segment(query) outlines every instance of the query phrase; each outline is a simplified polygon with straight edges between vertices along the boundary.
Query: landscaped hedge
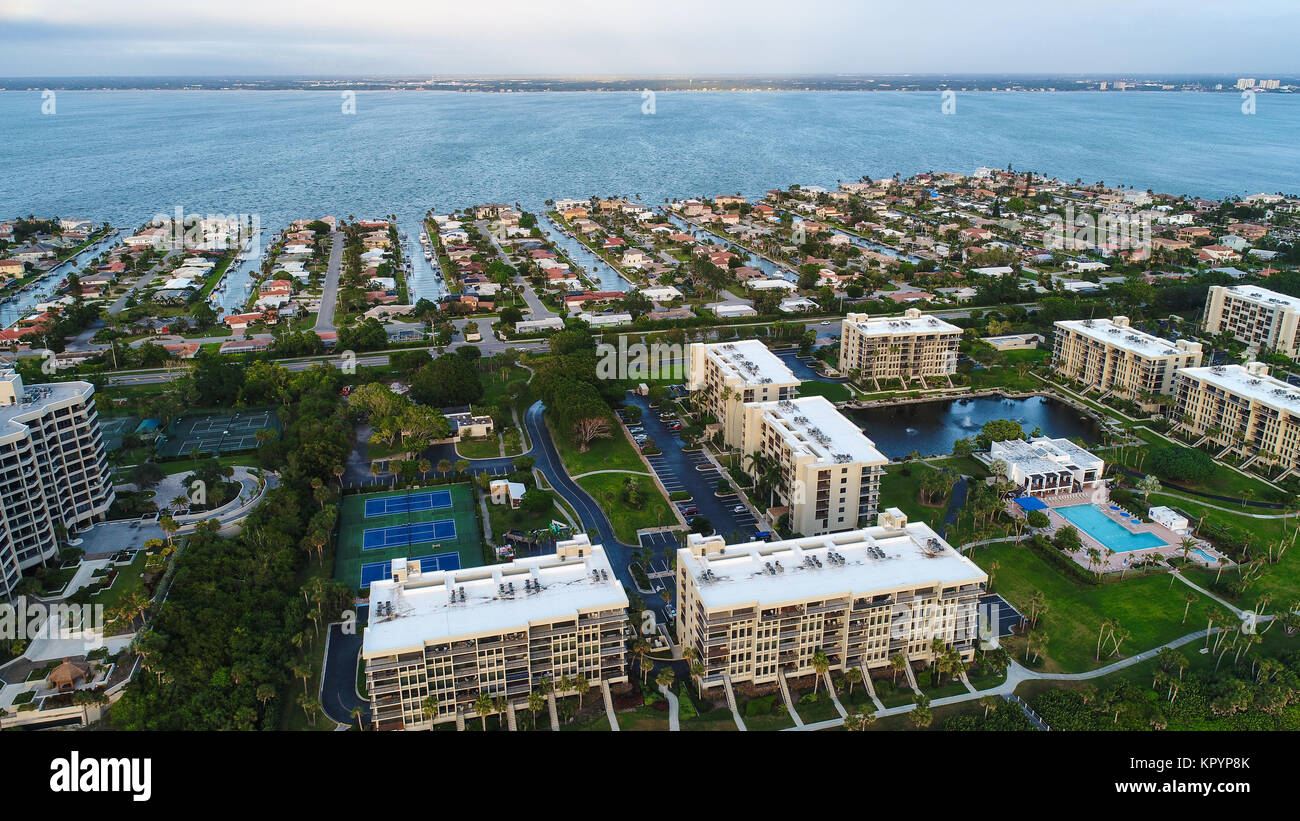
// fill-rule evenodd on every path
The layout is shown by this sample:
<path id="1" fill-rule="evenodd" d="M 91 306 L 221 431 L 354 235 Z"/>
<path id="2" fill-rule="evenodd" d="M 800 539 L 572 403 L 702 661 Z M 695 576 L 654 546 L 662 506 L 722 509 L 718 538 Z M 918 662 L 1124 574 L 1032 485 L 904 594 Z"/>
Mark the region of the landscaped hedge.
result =
<path id="1" fill-rule="evenodd" d="M 1096 585 L 1100 583 L 1096 575 L 1079 565 L 1068 556 L 1062 553 L 1048 542 L 1041 536 L 1036 535 L 1027 542 L 1029 548 L 1038 555 L 1079 582 L 1091 585 Z"/>

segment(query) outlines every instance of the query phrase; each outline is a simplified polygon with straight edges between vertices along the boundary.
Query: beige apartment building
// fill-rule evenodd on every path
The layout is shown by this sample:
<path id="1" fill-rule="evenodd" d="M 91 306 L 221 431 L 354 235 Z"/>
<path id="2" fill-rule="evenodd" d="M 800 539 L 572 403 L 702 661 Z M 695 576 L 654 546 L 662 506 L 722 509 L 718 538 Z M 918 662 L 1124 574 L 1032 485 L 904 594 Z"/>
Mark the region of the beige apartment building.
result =
<path id="1" fill-rule="evenodd" d="M 900 653 L 913 662 L 929 663 L 933 657 L 935 639 L 941 639 L 970 660 L 979 640 L 978 603 L 988 576 L 923 523 L 909 523 L 904 513 L 893 507 L 880 515 L 878 526 L 848 532 L 780 541 L 726 545 L 721 537 L 692 534 L 677 556 L 676 584 L 678 606 L 677 637 L 681 646 L 694 648 L 704 669 L 699 681 L 705 689 L 720 686 L 726 680 L 759 684 L 816 673 L 812 662 L 819 649 L 828 657 L 833 672 L 856 668 L 865 674 L 888 667 L 891 658 Z"/>
<path id="2" fill-rule="evenodd" d="M 839 412 L 825 397 L 813 396 L 789 400 L 745 404 L 740 452 L 747 457 L 759 453 L 779 466 L 783 487 L 776 489 L 776 502 L 789 508 L 789 526 L 793 532 L 809 535 L 858 528 L 877 514 L 880 480 L 888 460 L 852 421 Z M 756 475 L 760 468 L 749 459 L 744 468 Z M 759 507 L 768 503 L 769 499 L 751 499 Z"/>
<path id="3" fill-rule="evenodd" d="M 628 599 L 602 548 L 583 535 L 557 544 L 556 554 L 522 558 L 510 563 L 421 574 L 419 561 L 393 560 L 391 577 L 370 586 L 370 612 L 362 649 L 375 729 L 430 729 L 433 724 L 476 718 L 475 702 L 482 693 L 524 710 L 527 696 L 546 679 L 558 687 L 563 677 L 584 677 L 593 688 L 627 681 L 625 653 Z M 438 701 L 433 716 L 426 715 L 425 704 L 430 695 Z"/>
<path id="4" fill-rule="evenodd" d="M 854 375 L 857 381 L 866 383 L 889 379 L 900 379 L 906 382 L 946 377 L 956 371 L 958 347 L 962 334 L 961 329 L 938 318 L 923 315 L 920 309 L 907 309 L 902 317 L 873 317 L 867 314 L 849 313 L 842 322 L 840 345 L 840 371 Z"/>
<path id="5" fill-rule="evenodd" d="M 688 389 L 696 393 L 701 409 L 714 415 L 722 431 L 727 447 L 741 447 L 743 406 L 747 403 L 794 398 L 801 382 L 784 363 L 759 340 L 713 343 L 692 343 L 689 347 Z"/>
<path id="6" fill-rule="evenodd" d="M 1208 288 L 1203 324 L 1205 332 L 1212 334 L 1227 332 L 1235 339 L 1257 350 L 1268 349 L 1293 357 L 1297 356 L 1297 330 L 1300 326 L 1300 299 L 1252 285 L 1216 286 Z"/>
<path id="7" fill-rule="evenodd" d="M 1269 375 L 1265 363 L 1252 362 L 1245 365 L 1230 365 L 1183 369 L 1177 375 L 1175 395 L 1175 418 L 1192 433 L 1206 435 L 1212 442 L 1249 458 L 1245 465 L 1259 458 L 1296 468 L 1300 466 L 1300 389 Z"/>
<path id="8" fill-rule="evenodd" d="M 93 384 L 85 382 L 62 382 L 25 387 L 18 373 L 0 370 L 0 597 L 11 595 L 24 570 L 56 558 L 59 548 L 56 532 L 61 525 L 70 532 L 104 518 L 114 498 L 110 470 L 95 405 Z"/>
<path id="9" fill-rule="evenodd" d="M 1179 369 L 1200 366 L 1203 348 L 1200 343 L 1183 340 L 1172 342 L 1132 328 L 1126 316 L 1116 316 L 1112 319 L 1056 321 L 1053 366 L 1056 371 L 1104 394 L 1115 393 L 1136 402 L 1158 395 L 1172 395 L 1175 372 Z"/>

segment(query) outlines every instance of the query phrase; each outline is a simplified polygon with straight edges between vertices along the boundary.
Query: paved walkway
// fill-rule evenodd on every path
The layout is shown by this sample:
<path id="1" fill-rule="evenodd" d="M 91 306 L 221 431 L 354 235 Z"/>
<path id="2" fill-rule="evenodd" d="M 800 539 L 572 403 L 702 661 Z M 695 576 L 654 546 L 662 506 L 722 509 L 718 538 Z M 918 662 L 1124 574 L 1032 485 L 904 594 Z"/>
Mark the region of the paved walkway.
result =
<path id="1" fill-rule="evenodd" d="M 1163 648 L 1177 648 L 1207 636 L 1207 630 L 1199 630 L 1152 649 L 1099 668 L 1081 673 L 1044 673 L 1030 670 L 1012 660 L 1007 672 L 1006 680 L 996 687 L 935 699 L 930 702 L 931 708 L 966 702 L 988 695 L 1011 697 L 1021 682 L 1032 680 L 1053 681 L 1084 681 L 1099 678 L 1154 658 Z M 829 729 L 843 725 L 843 718 L 839 718 L 788 728 L 784 732 Z M 907 713 L 915 709 L 914 703 L 879 710 L 876 714 L 880 718 Z"/>
<path id="2" fill-rule="evenodd" d="M 659 687 L 660 691 L 665 697 L 669 705 L 668 715 L 669 731 L 680 731 L 679 718 L 679 705 L 677 696 L 665 686 L 661 685 Z"/>

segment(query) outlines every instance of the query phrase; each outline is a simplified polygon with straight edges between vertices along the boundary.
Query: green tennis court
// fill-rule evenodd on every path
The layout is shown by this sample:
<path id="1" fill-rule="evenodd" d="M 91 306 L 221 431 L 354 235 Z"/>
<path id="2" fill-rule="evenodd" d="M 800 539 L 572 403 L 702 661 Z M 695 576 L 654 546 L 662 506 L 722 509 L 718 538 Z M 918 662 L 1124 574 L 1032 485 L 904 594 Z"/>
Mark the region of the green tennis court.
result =
<path id="1" fill-rule="evenodd" d="M 468 483 L 460 483 L 429 488 L 346 495 L 341 502 L 334 579 L 355 589 L 361 589 L 365 566 L 387 565 L 394 558 L 415 559 L 431 555 L 457 554 L 460 568 L 483 565 L 483 545 L 474 492 Z M 423 505 L 411 504 L 411 500 L 430 496 L 431 490 L 442 502 L 446 493 L 449 497 L 449 505 L 420 509 Z M 400 532 L 410 534 L 409 538 L 376 540 L 375 533 Z M 381 509 L 393 512 L 376 515 Z"/>
<path id="2" fill-rule="evenodd" d="M 166 458 L 187 455 L 197 449 L 200 454 L 220 454 L 254 450 L 260 445 L 256 434 L 261 430 L 270 430 L 278 436 L 283 428 L 274 407 L 255 408 L 243 408 L 232 413 L 187 414 L 174 420 L 157 446 L 158 456 Z"/>

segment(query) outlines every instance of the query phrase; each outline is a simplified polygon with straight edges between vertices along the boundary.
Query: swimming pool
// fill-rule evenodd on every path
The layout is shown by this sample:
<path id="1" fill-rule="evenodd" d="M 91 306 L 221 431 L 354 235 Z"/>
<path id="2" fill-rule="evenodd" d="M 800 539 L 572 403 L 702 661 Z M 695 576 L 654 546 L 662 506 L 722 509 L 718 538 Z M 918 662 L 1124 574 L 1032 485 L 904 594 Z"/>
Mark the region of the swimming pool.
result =
<path id="1" fill-rule="evenodd" d="M 1190 552 L 1199 556 L 1207 562 L 1212 564 L 1218 562 L 1219 560 L 1199 548 L 1193 548 Z"/>
<path id="2" fill-rule="evenodd" d="M 1102 545 L 1116 552 L 1126 552 L 1154 547 L 1164 546 L 1166 542 L 1153 534 L 1144 532 L 1134 533 L 1108 517 L 1091 504 L 1054 508 L 1053 510 Z"/>

